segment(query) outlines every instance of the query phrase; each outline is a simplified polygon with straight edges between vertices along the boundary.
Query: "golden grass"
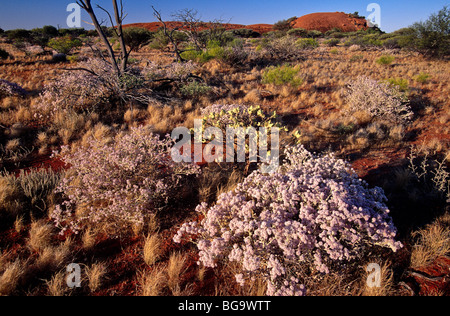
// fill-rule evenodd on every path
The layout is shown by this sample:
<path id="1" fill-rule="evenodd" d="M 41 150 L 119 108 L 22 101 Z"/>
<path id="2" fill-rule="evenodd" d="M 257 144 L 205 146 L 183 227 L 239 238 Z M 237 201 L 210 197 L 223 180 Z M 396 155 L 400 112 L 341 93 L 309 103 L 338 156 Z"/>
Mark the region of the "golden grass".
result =
<path id="1" fill-rule="evenodd" d="M 162 254 L 161 249 L 161 242 L 162 242 L 160 237 L 157 233 L 153 233 L 155 234 L 150 235 L 145 239 L 143 253 L 144 262 L 148 265 L 151 266 L 155 264 L 160 258 Z"/>
<path id="2" fill-rule="evenodd" d="M 391 268 L 389 263 L 380 264 L 380 286 L 369 286 L 367 281 L 371 276 L 372 271 L 366 271 L 366 275 L 363 277 L 366 281 L 363 289 L 362 296 L 391 296 L 394 292 L 394 283 L 393 272 Z"/>
<path id="3" fill-rule="evenodd" d="M 437 221 L 418 231 L 413 234 L 413 237 L 419 238 L 417 242 L 414 246 L 411 255 L 411 268 L 427 267 L 431 264 L 438 258 L 442 256 L 448 256 L 450 253 L 450 229 L 448 225 L 445 225 L 439 221 Z"/>
<path id="4" fill-rule="evenodd" d="M 167 273 L 168 279 L 167 284 L 172 293 L 173 294 L 177 293 L 181 293 L 181 287 L 180 283 L 182 278 L 183 273 L 186 271 L 186 266 L 187 258 L 185 254 L 179 252 L 175 252 L 170 255 L 168 264 L 167 269 Z"/>
<path id="5" fill-rule="evenodd" d="M 91 292 L 94 292 L 101 288 L 103 284 L 103 282 L 107 273 L 107 268 L 105 264 L 103 263 L 95 263 L 90 266 L 86 268 L 86 273 L 88 281 L 88 285 Z"/>
<path id="6" fill-rule="evenodd" d="M 45 221 L 39 221 L 31 223 L 31 228 L 29 234 L 28 244 L 30 248 L 34 251 L 40 251 L 46 249 L 51 245 L 52 241 L 52 236 L 54 231 L 54 227 Z"/>
<path id="7" fill-rule="evenodd" d="M 141 287 L 141 296 L 160 296 L 163 292 L 166 282 L 167 278 L 165 269 L 160 266 L 156 266 L 149 272 L 141 272 L 138 277 L 139 282 Z"/>
<path id="8" fill-rule="evenodd" d="M 11 295 L 16 289 L 21 279 L 24 274 L 24 264 L 19 259 L 9 264 L 8 263 L 2 274 L 0 277 L 0 295 Z"/>
<path id="9" fill-rule="evenodd" d="M 84 250 L 88 251 L 92 250 L 96 244 L 96 241 L 97 235 L 94 229 L 90 227 L 86 228 L 83 233 L 81 238 L 82 240 L 82 245 Z"/>
<path id="10" fill-rule="evenodd" d="M 69 289 L 66 282 L 66 275 L 65 270 L 63 270 L 53 275 L 51 279 L 46 281 L 46 283 L 48 291 L 47 295 L 50 296 L 57 297 L 61 297 L 66 295 Z"/>

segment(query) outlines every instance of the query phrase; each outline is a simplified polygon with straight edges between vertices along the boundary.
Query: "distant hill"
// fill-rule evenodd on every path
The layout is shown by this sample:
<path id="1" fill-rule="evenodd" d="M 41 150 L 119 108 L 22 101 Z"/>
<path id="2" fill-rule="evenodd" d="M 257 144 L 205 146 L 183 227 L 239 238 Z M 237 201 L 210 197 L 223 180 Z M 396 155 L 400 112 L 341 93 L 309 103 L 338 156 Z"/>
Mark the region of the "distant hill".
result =
<path id="1" fill-rule="evenodd" d="M 369 28 L 366 19 L 352 16 L 343 12 L 336 12 L 334 13 L 314 13 L 306 15 L 296 19 L 292 23 L 292 28 L 303 28 L 309 30 L 317 30 L 323 32 L 338 28 L 345 32 L 351 32 Z M 261 34 L 267 33 L 273 30 L 273 25 L 269 24 L 255 24 L 251 25 L 233 24 L 223 24 L 227 30 L 240 29 L 244 28 L 253 30 Z M 151 31 L 156 31 L 163 26 L 161 22 L 152 22 L 148 23 L 137 23 L 124 25 L 124 27 L 138 27 L 145 28 Z M 172 29 L 175 28 L 182 28 L 182 22 L 166 22 L 167 27 Z M 203 28 L 206 29 L 207 25 Z"/>
<path id="2" fill-rule="evenodd" d="M 337 28 L 345 32 L 350 32 L 357 31 L 363 29 L 365 30 L 369 27 L 365 18 L 357 18 L 349 14 L 342 12 L 335 12 L 333 13 L 314 13 L 303 16 L 295 20 L 292 25 L 295 28 L 301 28 L 309 30 L 316 30 L 324 32 Z"/>

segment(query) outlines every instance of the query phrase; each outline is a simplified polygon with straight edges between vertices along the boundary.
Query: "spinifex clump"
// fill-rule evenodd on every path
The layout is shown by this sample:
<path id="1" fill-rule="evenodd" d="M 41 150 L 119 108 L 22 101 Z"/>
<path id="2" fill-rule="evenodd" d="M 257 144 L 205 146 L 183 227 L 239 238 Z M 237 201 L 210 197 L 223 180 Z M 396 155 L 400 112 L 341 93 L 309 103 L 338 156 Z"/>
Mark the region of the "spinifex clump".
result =
<path id="1" fill-rule="evenodd" d="M 206 204 L 198 205 L 197 211 L 206 215 L 202 221 L 184 224 L 173 239 L 179 243 L 185 235 L 198 235 L 199 262 L 208 267 L 215 267 L 221 262 L 240 262 L 241 272 L 236 274 L 236 281 L 242 285 L 248 280 L 261 275 L 267 282 L 267 295 L 305 295 L 305 288 L 300 282 L 300 272 L 306 264 L 319 272 L 328 273 L 334 263 L 350 262 L 364 254 L 367 247 L 379 246 L 391 248 L 394 252 L 402 247 L 401 243 L 395 241 L 396 229 L 389 215 L 383 190 L 379 188 L 369 189 L 367 184 L 356 176 L 345 162 L 330 155 L 321 157 L 313 155 L 300 146 L 286 149 L 286 162 L 274 173 L 266 175 L 256 171 L 234 190 L 221 195 L 215 205 L 210 207 Z"/>

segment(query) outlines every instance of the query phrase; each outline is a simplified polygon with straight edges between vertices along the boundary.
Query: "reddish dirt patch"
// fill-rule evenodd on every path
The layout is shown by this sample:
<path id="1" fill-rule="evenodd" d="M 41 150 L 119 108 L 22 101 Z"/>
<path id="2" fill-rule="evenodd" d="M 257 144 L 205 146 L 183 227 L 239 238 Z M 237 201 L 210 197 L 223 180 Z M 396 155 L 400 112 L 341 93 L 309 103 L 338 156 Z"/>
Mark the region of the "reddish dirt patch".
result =
<path id="1" fill-rule="evenodd" d="M 355 160 L 351 163 L 353 168 L 357 172 L 358 176 L 367 180 L 380 178 L 392 172 L 392 168 L 400 166 L 403 160 L 407 155 L 406 149 L 382 149 L 384 150 L 375 151 L 360 158 Z"/>
<path id="2" fill-rule="evenodd" d="M 247 29 L 251 29 L 261 34 L 266 33 L 272 31 L 273 27 L 272 25 L 268 24 L 243 25 L 239 24 L 223 24 L 223 27 L 228 30 L 241 29 L 245 28 Z M 161 22 L 151 22 L 149 23 L 138 23 L 128 24 L 123 26 L 124 28 L 133 27 L 138 27 L 147 29 L 153 32 L 164 26 Z M 165 22 L 167 27 L 170 29 L 178 28 L 183 29 L 183 22 L 176 22 L 170 21 L 172 22 Z M 203 23 L 199 28 L 200 32 L 202 30 L 208 29 L 208 23 Z"/>
<path id="3" fill-rule="evenodd" d="M 407 272 L 408 279 L 406 280 L 405 284 L 409 289 L 410 295 L 428 296 L 441 295 L 446 296 L 450 295 L 450 257 L 441 257 L 436 259 L 434 263 L 426 267 L 417 268 L 414 272 Z"/>
<path id="4" fill-rule="evenodd" d="M 299 18 L 293 22 L 293 28 L 302 28 L 308 30 L 317 30 L 323 32 L 331 30 L 334 28 L 338 28 L 345 32 L 351 32 L 369 28 L 368 27 L 367 22 L 364 18 L 356 18 L 352 17 L 348 14 L 341 12 L 337 12 L 333 13 L 314 13 L 303 16 Z"/>

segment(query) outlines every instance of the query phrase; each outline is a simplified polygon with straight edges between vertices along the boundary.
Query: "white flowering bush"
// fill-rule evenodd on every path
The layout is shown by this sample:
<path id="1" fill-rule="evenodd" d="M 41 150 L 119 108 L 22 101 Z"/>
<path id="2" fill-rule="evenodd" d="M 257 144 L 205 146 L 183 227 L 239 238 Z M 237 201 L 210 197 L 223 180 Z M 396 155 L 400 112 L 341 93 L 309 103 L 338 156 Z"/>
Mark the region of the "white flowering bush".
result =
<path id="1" fill-rule="evenodd" d="M 412 119 L 413 115 L 407 97 L 395 86 L 391 86 L 387 83 L 381 83 L 375 80 L 365 77 L 360 77 L 349 84 L 347 93 L 348 113 L 349 114 L 360 111 L 364 111 L 370 114 L 372 117 L 396 123 L 406 123 Z"/>
<path id="2" fill-rule="evenodd" d="M 39 116 L 46 117 L 51 117 L 57 112 L 62 110 L 91 111 L 102 105 L 110 104 L 116 100 L 142 99 L 144 97 L 133 91 L 137 88 L 141 87 L 144 81 L 137 69 L 131 68 L 119 78 L 118 78 L 110 64 L 101 59 L 89 59 L 88 61 L 80 63 L 76 70 L 66 71 L 56 80 L 45 86 L 40 96 L 40 101 L 34 106 Z"/>
<path id="3" fill-rule="evenodd" d="M 330 155 L 321 157 L 313 155 L 300 145 L 286 150 L 286 162 L 274 173 L 266 175 L 256 171 L 233 191 L 222 194 L 215 205 L 210 207 L 205 203 L 198 206 L 197 211 L 205 215 L 202 221 L 183 224 L 174 238 L 174 242 L 182 242 L 187 237 L 197 238 L 197 245 L 199 252 L 199 264 L 213 268 L 224 262 L 236 262 L 240 264 L 240 271 L 236 276 L 237 282 L 244 286 L 246 280 L 262 276 L 267 282 L 267 295 L 304 295 L 307 289 L 301 284 L 301 271 L 305 266 L 310 267 L 321 273 L 329 273 L 333 266 L 350 262 L 364 254 L 367 247 L 378 246 L 387 247 L 395 251 L 403 246 L 395 240 L 396 230 L 385 203 L 386 199 L 383 190 L 379 188 L 369 189 L 367 184 L 356 176 L 345 162 Z"/>
<path id="4" fill-rule="evenodd" d="M 154 62 L 150 62 L 147 66 L 142 69 L 142 75 L 150 81 L 157 81 L 163 79 L 186 81 L 194 72 L 198 70 L 198 66 L 191 61 L 183 63 L 174 62 L 168 65 L 164 66 L 159 65 Z"/>
<path id="5" fill-rule="evenodd" d="M 62 229 L 62 233 L 68 229 L 77 232 L 86 224 L 107 224 L 113 234 L 128 228 L 133 224 L 140 225 L 144 224 L 149 215 L 166 206 L 169 198 L 174 197 L 181 180 L 185 176 L 199 174 L 199 167 L 193 164 L 176 163 L 171 159 L 170 152 L 173 141 L 169 138 L 160 141 L 159 135 L 153 135 L 147 127 L 131 128 L 129 133 L 124 132 L 117 135 L 112 143 L 105 144 L 104 141 L 91 138 L 86 148 L 79 148 L 73 152 L 68 147 L 64 147 L 59 155 L 71 168 L 56 191 L 63 194 L 65 201 L 56 206 L 52 215 L 56 225 Z"/>

